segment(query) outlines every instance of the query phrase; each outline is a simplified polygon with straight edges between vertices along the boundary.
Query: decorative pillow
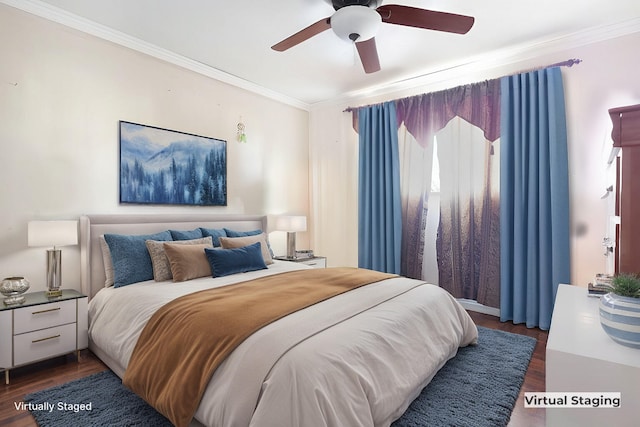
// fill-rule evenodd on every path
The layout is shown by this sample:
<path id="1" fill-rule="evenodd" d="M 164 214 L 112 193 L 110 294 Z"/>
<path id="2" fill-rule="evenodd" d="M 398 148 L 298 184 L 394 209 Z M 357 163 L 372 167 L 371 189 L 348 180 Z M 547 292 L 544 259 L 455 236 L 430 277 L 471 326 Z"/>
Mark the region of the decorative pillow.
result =
<path id="1" fill-rule="evenodd" d="M 247 231 L 238 231 L 230 229 L 224 228 L 227 237 L 244 237 L 249 236 L 258 235 L 263 233 L 263 231 L 259 229 Z"/>
<path id="2" fill-rule="evenodd" d="M 139 282 L 153 279 L 153 269 L 151 259 L 145 243 L 146 240 L 154 240 L 171 241 L 171 235 L 168 230 L 159 233 L 143 235 L 129 235 L 107 234 L 104 235 L 105 240 L 109 247 L 114 271 L 114 287 L 120 287 Z"/>
<path id="3" fill-rule="evenodd" d="M 212 246 L 208 244 L 203 244 L 183 245 L 172 243 L 165 243 L 163 246 L 170 265 L 172 276 L 175 283 L 212 275 L 212 271 L 204 250 L 209 249 L 213 250 Z"/>
<path id="4" fill-rule="evenodd" d="M 153 274 L 155 281 L 164 281 L 172 279 L 172 274 L 170 264 L 164 249 L 164 241 L 148 240 L 145 242 L 151 258 L 153 269 Z M 204 244 L 213 247 L 211 236 L 197 239 L 172 241 L 171 245 L 185 245 Z"/>
<path id="5" fill-rule="evenodd" d="M 198 239 L 204 237 L 200 228 L 196 228 L 196 229 L 188 231 L 176 230 L 169 230 L 174 241 Z"/>
<path id="6" fill-rule="evenodd" d="M 227 237 L 240 237 L 253 236 L 258 235 L 264 232 L 260 229 L 245 231 L 240 231 L 224 228 Z M 274 254 L 269 242 L 265 235 L 268 250 L 271 257 L 273 258 Z"/>
<path id="7" fill-rule="evenodd" d="M 204 237 L 208 236 L 212 237 L 214 247 L 220 247 L 219 237 L 226 237 L 227 235 L 225 229 L 214 229 L 200 228 L 201 232 Z"/>
<path id="8" fill-rule="evenodd" d="M 213 277 L 218 277 L 227 276 L 233 274 L 265 269 L 267 268 L 262 253 L 262 246 L 260 241 L 250 245 L 232 249 L 205 249 L 205 253 L 210 265 L 210 269 L 213 273 Z"/>
<path id="9" fill-rule="evenodd" d="M 244 247 L 256 243 L 260 243 L 262 253 L 265 264 L 272 264 L 273 260 L 268 246 L 266 238 L 266 234 L 262 233 L 257 235 L 250 235 L 243 237 L 221 237 L 220 241 L 222 248 L 227 249 Z"/>
<path id="10" fill-rule="evenodd" d="M 103 235 L 99 236 L 99 241 L 102 253 L 103 259 L 103 263 L 105 274 L 105 287 L 109 287 L 114 285 L 114 276 L 113 265 L 110 251 L 107 243 Z"/>

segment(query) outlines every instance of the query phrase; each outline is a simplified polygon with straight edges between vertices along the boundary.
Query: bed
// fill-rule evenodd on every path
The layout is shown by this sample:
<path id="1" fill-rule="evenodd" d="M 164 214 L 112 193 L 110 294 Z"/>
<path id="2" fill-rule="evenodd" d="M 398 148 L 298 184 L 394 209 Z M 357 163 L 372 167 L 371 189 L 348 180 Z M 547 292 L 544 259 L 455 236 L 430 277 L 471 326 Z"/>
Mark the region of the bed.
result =
<path id="1" fill-rule="evenodd" d="M 390 277 L 337 295 L 294 312 L 262 327 L 245 339 L 217 366 L 204 390 L 190 425 L 223 426 L 388 426 L 403 413 L 440 368 L 455 355 L 459 347 L 476 343 L 478 330 L 466 312 L 450 294 L 436 286 L 403 277 Z M 266 217 L 243 215 L 93 215 L 80 217 L 80 237 L 82 291 L 89 296 L 89 347 L 117 376 L 125 377 L 136 345 L 147 324 L 161 308 L 190 295 L 212 288 L 230 288 L 234 285 L 276 277 L 291 277 L 307 267 L 298 263 L 274 260 L 267 268 L 219 277 L 201 277 L 179 282 L 147 280 L 120 287 L 105 287 L 106 275 L 100 237 L 108 234 L 129 235 L 144 235 L 170 230 L 190 230 L 200 228 L 239 230 L 267 230 Z"/>

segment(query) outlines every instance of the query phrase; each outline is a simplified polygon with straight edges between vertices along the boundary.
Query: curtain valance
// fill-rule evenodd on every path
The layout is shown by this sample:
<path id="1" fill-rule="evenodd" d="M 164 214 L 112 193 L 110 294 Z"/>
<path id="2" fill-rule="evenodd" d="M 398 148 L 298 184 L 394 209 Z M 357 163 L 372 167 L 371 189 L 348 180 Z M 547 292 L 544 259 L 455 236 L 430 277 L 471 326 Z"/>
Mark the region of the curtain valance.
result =
<path id="1" fill-rule="evenodd" d="M 458 116 L 477 127 L 482 129 L 487 140 L 494 141 L 500 136 L 500 79 L 486 81 L 457 87 L 442 91 L 424 94 L 396 100 L 397 121 L 399 125 L 404 122 L 407 129 L 421 145 L 426 146 L 435 133 L 444 128 L 451 119 Z"/>
<path id="2" fill-rule="evenodd" d="M 416 139 L 420 145 L 427 146 L 435 133 L 444 128 L 449 121 L 457 116 L 482 129 L 487 140 L 493 142 L 500 136 L 500 79 L 495 79 L 486 81 L 470 84 L 441 91 L 423 94 L 395 100 L 398 127 L 404 122 L 406 128 Z M 347 109 L 353 113 L 353 127 L 358 133 L 358 111 L 364 107 Z"/>

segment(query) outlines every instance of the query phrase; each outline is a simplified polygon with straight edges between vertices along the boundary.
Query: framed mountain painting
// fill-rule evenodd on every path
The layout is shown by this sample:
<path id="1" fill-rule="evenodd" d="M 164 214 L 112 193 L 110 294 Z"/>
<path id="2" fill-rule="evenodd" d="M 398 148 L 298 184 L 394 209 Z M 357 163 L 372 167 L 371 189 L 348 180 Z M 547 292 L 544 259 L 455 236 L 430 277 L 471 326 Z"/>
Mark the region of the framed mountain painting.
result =
<path id="1" fill-rule="evenodd" d="M 120 203 L 154 204 L 216 206 L 227 206 L 227 148 L 226 141 L 218 139 L 123 121 L 119 121 L 120 158 Z"/>

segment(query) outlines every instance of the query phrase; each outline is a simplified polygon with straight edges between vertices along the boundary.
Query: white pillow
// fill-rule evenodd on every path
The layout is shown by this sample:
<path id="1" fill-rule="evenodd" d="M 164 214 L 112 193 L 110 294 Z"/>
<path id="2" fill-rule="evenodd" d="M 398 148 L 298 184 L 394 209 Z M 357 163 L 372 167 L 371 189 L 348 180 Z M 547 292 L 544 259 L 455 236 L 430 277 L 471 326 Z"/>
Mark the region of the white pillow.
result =
<path id="1" fill-rule="evenodd" d="M 114 285 L 114 273 L 113 264 L 111 256 L 109 247 L 103 234 L 99 238 L 100 245 L 102 252 L 104 269 L 106 278 L 105 283 L 105 287 L 109 287 Z"/>

